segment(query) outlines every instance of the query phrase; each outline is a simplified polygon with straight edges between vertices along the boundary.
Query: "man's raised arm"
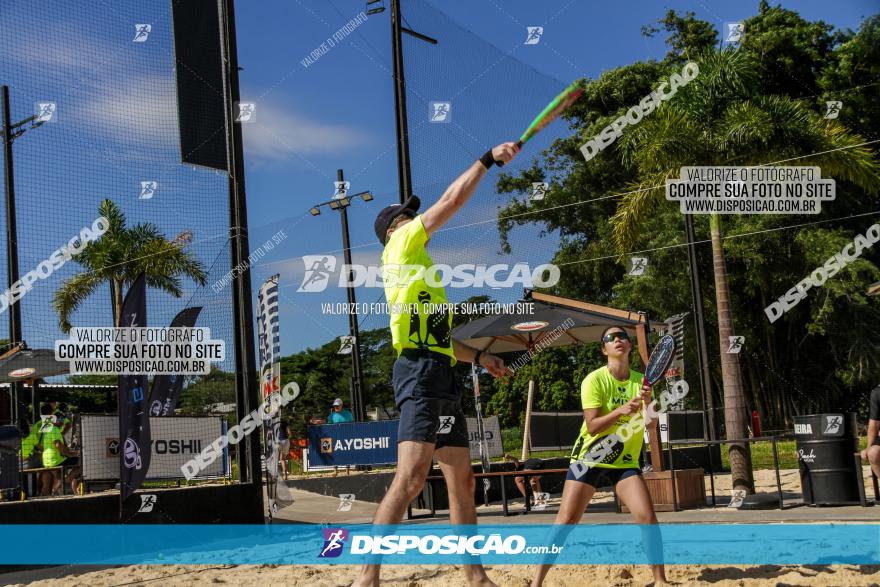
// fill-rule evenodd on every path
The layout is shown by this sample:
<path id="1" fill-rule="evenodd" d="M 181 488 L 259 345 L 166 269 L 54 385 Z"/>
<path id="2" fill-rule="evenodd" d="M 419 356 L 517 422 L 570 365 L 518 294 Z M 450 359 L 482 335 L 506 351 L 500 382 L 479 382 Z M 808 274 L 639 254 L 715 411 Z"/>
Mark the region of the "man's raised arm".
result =
<path id="1" fill-rule="evenodd" d="M 467 170 L 451 183 L 439 200 L 420 216 L 428 237 L 450 220 L 455 213 L 465 205 L 472 195 L 490 165 L 496 161 L 506 164 L 513 159 L 519 150 L 515 142 L 508 142 L 495 147 L 481 159 L 475 162 Z"/>

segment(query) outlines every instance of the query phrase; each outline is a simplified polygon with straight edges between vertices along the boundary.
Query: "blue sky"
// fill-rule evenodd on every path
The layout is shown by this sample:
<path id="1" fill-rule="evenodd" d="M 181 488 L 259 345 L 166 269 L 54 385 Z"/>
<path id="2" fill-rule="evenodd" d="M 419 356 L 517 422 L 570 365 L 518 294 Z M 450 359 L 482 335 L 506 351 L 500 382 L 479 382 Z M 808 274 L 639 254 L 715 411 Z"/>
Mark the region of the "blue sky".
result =
<path id="1" fill-rule="evenodd" d="M 21 274 L 30 270 L 96 218 L 98 202 L 109 197 L 121 205 L 131 223 L 152 221 L 170 238 L 186 229 L 195 233 L 191 251 L 209 268 L 208 287 L 183 281 L 184 297 L 151 296 L 149 324 L 164 325 L 187 304 L 205 306 L 199 324 L 231 342 L 228 294 L 210 289 L 229 269 L 227 209 L 204 203 L 226 189 L 223 175 L 179 164 L 171 21 L 168 1 L 101 4 L 85 9 L 77 3 L 51 3 L 35 20 L 31 0 L 4 0 L 0 5 L 0 81 L 11 86 L 14 121 L 32 115 L 35 101 L 57 101 L 58 121 L 27 133 L 15 145 Z M 239 0 L 236 7 L 242 100 L 256 103 L 256 122 L 243 126 L 251 248 L 256 249 L 282 229 L 288 237 L 259 259 L 251 272 L 254 291 L 270 274 L 281 273 L 281 344 L 284 355 L 319 345 L 347 333 L 347 317 L 322 315 L 321 302 L 345 302 L 345 290 L 333 287 L 320 294 L 296 292 L 304 273 L 302 255 L 341 254 L 340 225 L 335 211 L 312 217 L 307 209 L 331 196 L 337 168 L 343 168 L 353 191 L 372 190 L 375 202 L 356 202 L 349 211 L 354 262 L 377 264 L 380 250 L 371 226 L 380 207 L 397 202 L 397 186 L 389 11 L 373 16 L 306 68 L 301 61 L 365 8 L 365 0 Z M 405 38 L 414 189 L 430 205 L 450 182 L 489 146 L 516 138 L 536 113 L 570 81 L 638 60 L 663 58 L 663 34 L 646 40 L 639 29 L 658 20 L 667 10 L 692 11 L 721 29 L 723 22 L 745 19 L 757 10 L 757 2 L 688 1 L 665 3 L 507 0 L 403 1 L 404 18 L 412 28 L 441 40 L 436 47 Z M 512 255 L 501 254 L 495 222 L 498 209 L 512 197 L 495 193 L 493 169 L 464 210 L 431 243 L 429 250 L 437 263 L 528 263 L 533 267 L 550 259 L 558 241 L 554 234 L 543 235 L 539 226 L 517 228 L 511 236 Z M 33 347 L 49 348 L 60 335 L 50 300 L 59 284 L 79 271 L 72 262 L 42 282 L 21 301 L 26 340 Z M 839 28 L 854 28 L 877 8 L 868 0 L 830 3 L 813 1 L 783 3 L 809 19 L 822 19 Z M 88 299 L 73 321 L 78 325 L 109 324 L 109 297 L 102 291 Z M 563 122 L 556 122 L 528 144 L 511 171 L 528 166 L 552 140 L 567 131 Z M 509 302 L 519 298 L 519 288 L 449 291 L 451 302 L 481 293 Z M 428 123 L 428 101 L 451 101 L 451 123 Z M 146 43 L 132 43 L 135 23 L 152 23 L 151 37 Z M 160 186 L 152 199 L 138 198 L 141 180 L 157 180 Z M 358 302 L 382 301 L 381 289 L 357 289 Z M 545 27 L 538 44 L 524 45 L 528 26 Z M 363 317 L 364 328 L 387 327 L 387 317 Z M 0 315 L 0 336 L 6 333 L 6 314 Z M 5 250 L 0 250 L 0 266 L 5 266 Z"/>

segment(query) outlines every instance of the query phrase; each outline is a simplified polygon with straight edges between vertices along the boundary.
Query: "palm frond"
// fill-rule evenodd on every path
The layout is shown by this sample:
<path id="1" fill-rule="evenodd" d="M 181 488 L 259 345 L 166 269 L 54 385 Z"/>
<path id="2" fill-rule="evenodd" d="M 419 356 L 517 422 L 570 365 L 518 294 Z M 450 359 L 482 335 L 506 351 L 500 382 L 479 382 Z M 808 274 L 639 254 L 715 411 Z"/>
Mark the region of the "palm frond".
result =
<path id="1" fill-rule="evenodd" d="M 206 285 L 207 273 L 201 261 L 174 242 L 167 240 L 155 224 L 146 222 L 127 228 L 125 217 L 120 207 L 108 198 L 99 204 L 99 215 L 106 217 L 110 226 L 100 238 L 90 243 L 71 259 L 83 267 L 85 271 L 64 282 L 53 298 L 53 306 L 58 314 L 60 327 L 66 332 L 71 328 L 70 316 L 103 282 L 121 282 L 125 288 L 129 286 L 140 273 L 145 273 L 148 285 L 162 290 L 178 298 L 183 294 L 181 278 L 186 277 L 201 285 Z"/>
<path id="2" fill-rule="evenodd" d="M 650 119 L 644 121 L 638 126 L 627 129 L 619 141 L 622 160 L 646 173 L 655 173 L 681 166 L 682 161 L 699 159 L 705 152 L 704 146 L 705 142 L 699 125 L 694 122 L 687 113 L 668 103 L 653 113 Z"/>
<path id="3" fill-rule="evenodd" d="M 720 51 L 708 51 L 701 53 L 697 60 L 699 72 L 695 79 L 681 89 L 672 100 L 678 103 L 692 115 L 704 117 L 709 113 L 718 114 L 726 104 L 749 97 L 753 92 L 759 80 L 757 65 L 748 53 L 731 49 L 727 49 Z"/>
<path id="4" fill-rule="evenodd" d="M 880 164 L 871 149 L 867 146 L 856 146 L 866 142 L 864 138 L 849 131 L 843 126 L 833 121 L 823 121 L 817 123 L 817 128 L 822 132 L 821 144 L 819 149 L 822 153 L 810 158 L 811 163 L 821 167 L 823 177 L 828 177 L 845 180 L 858 186 L 870 194 L 877 194 L 880 189 Z"/>
<path id="5" fill-rule="evenodd" d="M 626 251 L 631 250 L 638 241 L 641 225 L 656 211 L 658 207 L 666 204 L 664 197 L 666 179 L 679 176 L 676 171 L 664 171 L 646 175 L 642 182 L 628 186 L 627 191 L 632 192 L 623 197 L 614 216 L 611 218 L 613 241 L 618 254 L 622 256 Z"/>
<path id="6" fill-rule="evenodd" d="M 145 278 L 146 284 L 150 287 L 162 290 L 178 298 L 182 296 L 183 292 L 180 279 L 174 276 L 162 275 L 146 275 Z"/>
<path id="7" fill-rule="evenodd" d="M 188 252 L 175 244 L 162 238 L 158 238 L 141 243 L 133 253 L 132 260 L 127 270 L 128 276 L 135 276 L 143 271 L 148 277 L 157 276 L 167 276 L 171 277 L 182 276 L 188 277 L 200 285 L 205 285 L 207 278 L 207 274 L 202 263 Z"/>
<path id="8" fill-rule="evenodd" d="M 53 306 L 59 317 L 59 327 L 65 333 L 69 332 L 72 326 L 70 319 L 72 315 L 82 303 L 86 299 L 105 281 L 103 277 L 89 272 L 76 275 L 62 283 L 61 287 L 56 291 L 53 297 Z"/>
<path id="9" fill-rule="evenodd" d="M 125 230 L 126 218 L 120 207 L 116 203 L 109 199 L 104 199 L 99 206 L 98 210 L 100 216 L 106 217 L 109 223 L 108 233 L 117 233 Z"/>

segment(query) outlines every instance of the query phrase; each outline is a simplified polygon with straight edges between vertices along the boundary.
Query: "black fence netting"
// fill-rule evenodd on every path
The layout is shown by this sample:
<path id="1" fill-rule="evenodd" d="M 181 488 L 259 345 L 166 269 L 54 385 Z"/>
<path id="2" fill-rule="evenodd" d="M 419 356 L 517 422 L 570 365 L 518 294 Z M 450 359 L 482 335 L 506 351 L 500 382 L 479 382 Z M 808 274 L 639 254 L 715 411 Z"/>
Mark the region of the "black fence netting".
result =
<path id="1" fill-rule="evenodd" d="M 217 417 L 230 423 L 235 416 L 235 343 L 233 331 L 229 194 L 227 172 L 181 162 L 180 114 L 196 116 L 198 107 L 178 110 L 177 68 L 171 4 L 168 0 L 145 0 L 135 3 L 53 3 L 45 11 L 24 0 L 4 0 L 0 6 L 0 83 L 9 87 L 12 124 L 36 117 L 18 127 L 22 132 L 13 142 L 18 265 L 21 278 L 32 280 L 16 303 L 20 306 L 22 338 L 29 349 L 53 349 L 57 340 L 68 339 L 68 328 L 113 326 L 119 299 L 114 304 L 114 286 L 124 294 L 135 272 L 144 271 L 147 276 L 147 326 L 166 327 L 183 308 L 202 307 L 195 326 L 209 328 L 211 338 L 224 341 L 226 359 L 214 363 L 210 375 L 187 376 L 177 416 L 213 418 L 199 425 L 202 448 L 222 432 Z M 116 396 L 67 388 L 63 398 L 53 398 L 49 389 L 41 391 L 35 403 L 26 395 L 19 398 L 18 417 L 34 425 L 33 408 L 44 401 L 61 400 L 72 413 L 79 409 L 100 413 L 116 412 Z M 57 250 L 99 225 L 99 217 L 114 217 L 124 229 L 92 238 L 114 240 L 108 254 L 44 263 Z M 48 383 L 115 384 L 115 375 L 66 375 L 47 378 Z M 0 338 L 9 340 L 9 308 L 5 307 L 0 319 Z M 89 455 L 85 446 L 82 460 L 111 458 L 106 446 Z M 158 433 L 172 436 L 193 422 L 182 422 Z M 0 247 L 0 267 L 7 268 L 7 249 Z M 0 226 L 3 243 L 11 238 L 4 221 Z M 233 464 L 216 470 L 214 474 L 230 474 Z M 205 108 L 218 106 L 207 92 Z M 225 137 L 223 125 L 216 132 Z M 167 471 L 159 477 L 176 476 Z"/>
<path id="2" fill-rule="evenodd" d="M 438 40 L 435 45 L 404 33 L 403 38 L 408 127 L 413 193 L 421 197 L 423 210 L 438 200 L 449 184 L 489 148 L 506 141 L 516 141 L 536 115 L 573 80 L 562 81 L 545 75 L 518 59 L 520 51 L 527 51 L 530 46 L 497 47 L 464 27 L 427 2 L 406 2 L 403 6 L 404 26 Z M 428 251 L 435 264 L 454 267 L 460 264 L 491 265 L 506 264 L 511 268 L 523 262 L 532 270 L 551 261 L 558 245 L 558 234 L 542 234 L 541 226 L 533 225 L 515 228 L 509 235 L 510 253 L 503 252 L 498 223 L 499 210 L 515 199 L 529 198 L 531 194 L 497 193 L 497 172 L 491 170 L 478 187 L 468 204 L 442 229 L 433 235 Z M 559 120 L 529 141 L 521 154 L 504 171 L 514 176 L 531 166 L 535 158 L 557 138 L 564 135 L 568 129 L 565 120 Z M 500 287 L 446 287 L 449 302 L 461 302 L 472 296 L 485 295 L 498 302 L 511 303 L 523 297 L 522 283 Z M 363 320 L 369 328 L 381 328 L 388 317 L 372 316 Z M 502 278 L 509 274 L 503 271 L 495 274 Z"/>

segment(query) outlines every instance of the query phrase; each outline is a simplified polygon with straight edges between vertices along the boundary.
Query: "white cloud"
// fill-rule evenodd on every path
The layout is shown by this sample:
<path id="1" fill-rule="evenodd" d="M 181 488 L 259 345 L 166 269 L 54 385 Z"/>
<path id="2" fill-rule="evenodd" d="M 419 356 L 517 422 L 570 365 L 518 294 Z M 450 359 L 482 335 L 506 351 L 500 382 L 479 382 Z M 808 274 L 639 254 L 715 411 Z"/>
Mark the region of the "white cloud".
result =
<path id="1" fill-rule="evenodd" d="M 0 41 L 5 48 L 13 48 L 3 57 L 19 66 L 32 67 L 47 74 L 61 73 L 60 69 L 67 69 L 66 74 L 84 74 L 103 63 L 117 49 L 89 34 L 84 34 L 74 23 L 45 21 L 39 21 L 39 33 L 31 36 L 23 36 L 16 26 L 7 21 L 0 35 Z M 13 14 L 6 18 L 14 18 Z"/>
<path id="2" fill-rule="evenodd" d="M 86 93 L 80 92 L 72 106 L 74 119 L 80 121 L 93 121 L 97 128 L 93 129 L 104 137 L 110 137 L 130 146 L 148 146 L 152 148 L 176 148 L 178 144 L 178 117 L 175 82 L 172 76 L 145 75 L 118 79 L 112 84 L 96 80 L 90 84 L 98 87 Z M 64 104 L 59 104 L 59 111 L 63 108 Z"/>
<path id="3" fill-rule="evenodd" d="M 110 138 L 130 147 L 176 148 L 178 144 L 175 78 L 172 71 L 163 72 L 149 69 L 150 63 L 140 63 L 137 51 L 132 50 L 130 36 L 104 32 L 109 38 L 93 34 L 80 23 L 41 21 L 39 32 L 31 37 L 19 37 L 6 30 L 0 34 L 0 43 L 16 48 L 4 56 L 13 66 L 36 74 L 33 86 L 23 90 L 40 92 L 34 99 L 56 101 L 59 122 L 71 124 L 82 137 L 93 132 L 103 139 Z"/>
<path id="4" fill-rule="evenodd" d="M 367 134 L 359 129 L 341 124 L 332 124 L 310 119 L 282 109 L 266 102 L 257 102 L 256 107 L 256 122 L 242 125 L 246 158 L 256 157 L 265 161 L 282 161 L 294 159 L 300 155 L 311 155 L 337 152 L 358 147 L 364 145 L 368 139 Z"/>

